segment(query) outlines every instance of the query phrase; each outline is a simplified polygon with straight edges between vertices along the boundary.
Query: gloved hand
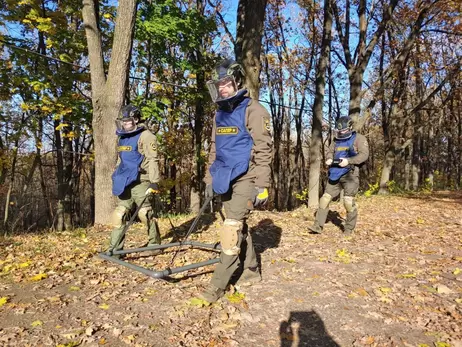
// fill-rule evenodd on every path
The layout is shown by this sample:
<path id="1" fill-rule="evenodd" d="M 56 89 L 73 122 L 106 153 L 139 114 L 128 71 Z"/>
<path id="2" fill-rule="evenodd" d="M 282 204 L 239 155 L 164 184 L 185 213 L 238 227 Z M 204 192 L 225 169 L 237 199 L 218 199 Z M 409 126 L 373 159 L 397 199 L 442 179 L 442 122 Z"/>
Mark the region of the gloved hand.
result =
<path id="1" fill-rule="evenodd" d="M 157 183 L 151 183 L 145 193 L 145 195 L 155 194 L 159 194 L 160 192 L 159 187 Z"/>
<path id="2" fill-rule="evenodd" d="M 333 162 L 333 159 L 330 159 L 330 158 L 325 161 L 326 166 L 330 166 Z"/>
<path id="3" fill-rule="evenodd" d="M 339 166 L 341 167 L 345 167 L 349 165 L 348 159 L 346 158 L 340 158 L 340 161 Z"/>
<path id="4" fill-rule="evenodd" d="M 213 198 L 215 194 L 213 190 L 212 184 L 208 184 L 206 185 L 205 194 L 205 198 L 207 199 L 211 197 Z"/>
<path id="5" fill-rule="evenodd" d="M 254 201 L 254 205 L 255 207 L 265 205 L 268 199 L 268 190 L 265 188 L 263 188 L 255 187 L 256 193 Z"/>

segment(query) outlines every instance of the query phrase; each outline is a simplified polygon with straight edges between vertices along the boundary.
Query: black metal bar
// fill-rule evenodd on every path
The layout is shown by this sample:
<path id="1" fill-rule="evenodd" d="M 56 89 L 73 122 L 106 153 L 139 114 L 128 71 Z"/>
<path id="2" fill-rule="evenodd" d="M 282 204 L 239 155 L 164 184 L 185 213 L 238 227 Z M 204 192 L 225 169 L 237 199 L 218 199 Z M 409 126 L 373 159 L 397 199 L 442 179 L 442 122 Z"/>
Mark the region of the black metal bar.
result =
<path id="1" fill-rule="evenodd" d="M 185 243 L 189 236 L 195 228 L 200 218 L 204 212 L 207 207 L 208 204 L 213 200 L 213 196 L 208 196 L 210 197 L 207 197 L 200 210 L 198 214 L 194 220 L 192 224 L 184 238 L 184 240 L 180 242 L 181 245 L 185 244 Z M 174 254 L 169 264 L 173 264 L 174 260 L 176 257 L 179 250 L 178 248 L 177 250 Z"/>
<path id="2" fill-rule="evenodd" d="M 158 271 L 154 271 L 111 256 L 103 252 L 99 253 L 99 257 L 112 262 L 142 273 L 154 278 L 162 278 L 172 274 L 178 273 L 205 266 L 212 265 L 220 261 L 220 257 L 201 262 L 196 263 L 174 268 L 167 267 L 166 269 Z M 163 249 L 181 246 L 189 246 L 198 248 L 202 248 L 219 251 L 221 250 L 221 246 L 219 243 L 209 244 L 193 241 L 185 241 L 183 242 L 179 242 L 132 249 L 113 251 L 113 255 L 122 255 L 141 252 L 156 249 Z"/>
<path id="3" fill-rule="evenodd" d="M 148 246 L 144 247 L 114 251 L 113 252 L 114 255 L 122 255 L 134 253 L 142 252 L 150 250 L 163 249 L 175 247 L 180 246 L 191 246 L 199 248 L 204 248 L 208 249 L 221 250 L 221 246 L 219 243 L 209 244 L 193 241 L 187 241 L 183 242 L 178 242 L 165 244 Z"/>

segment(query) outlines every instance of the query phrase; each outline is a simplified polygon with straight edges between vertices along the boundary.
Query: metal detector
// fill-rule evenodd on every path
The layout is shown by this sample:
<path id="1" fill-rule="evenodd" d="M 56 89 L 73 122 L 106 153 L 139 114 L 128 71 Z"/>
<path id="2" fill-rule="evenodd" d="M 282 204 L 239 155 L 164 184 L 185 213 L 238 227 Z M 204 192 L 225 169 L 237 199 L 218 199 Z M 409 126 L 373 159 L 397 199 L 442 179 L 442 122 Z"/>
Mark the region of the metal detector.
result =
<path id="1" fill-rule="evenodd" d="M 205 261 L 174 268 L 170 267 L 182 246 L 191 246 L 191 248 L 207 249 L 212 250 L 217 252 L 221 251 L 221 246 L 219 243 L 209 244 L 192 241 L 187 241 L 187 239 L 196 227 L 200 218 L 211 201 L 212 201 L 213 197 L 207 197 L 198 214 L 191 225 L 183 241 L 177 242 L 131 249 L 119 250 L 110 250 L 106 252 L 102 252 L 98 254 L 100 258 L 110 261 L 147 275 L 154 278 L 163 278 L 170 275 L 214 264 L 220 261 L 219 257 Z M 114 257 L 114 255 L 123 255 L 153 250 L 161 250 L 173 247 L 178 247 L 173 256 L 168 267 L 162 270 L 158 270 L 145 268 Z M 135 219 L 140 206 L 131 218 L 124 228 L 116 245 L 119 243 L 123 236 Z"/>

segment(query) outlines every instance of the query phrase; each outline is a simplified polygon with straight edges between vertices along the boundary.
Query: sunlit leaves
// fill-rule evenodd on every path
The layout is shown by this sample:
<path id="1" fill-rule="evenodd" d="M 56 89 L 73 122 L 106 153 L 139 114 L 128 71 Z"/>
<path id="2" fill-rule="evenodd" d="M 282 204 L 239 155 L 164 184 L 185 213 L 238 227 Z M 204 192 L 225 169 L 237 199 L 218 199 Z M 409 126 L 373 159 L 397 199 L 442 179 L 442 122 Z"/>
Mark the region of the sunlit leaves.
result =
<path id="1" fill-rule="evenodd" d="M 35 275 L 30 278 L 31 281 L 37 282 L 47 278 L 49 276 L 45 273 L 40 273 L 36 275 Z"/>
<path id="2" fill-rule="evenodd" d="M 0 307 L 1 307 L 6 304 L 9 300 L 9 298 L 7 297 L 0 297 Z"/>

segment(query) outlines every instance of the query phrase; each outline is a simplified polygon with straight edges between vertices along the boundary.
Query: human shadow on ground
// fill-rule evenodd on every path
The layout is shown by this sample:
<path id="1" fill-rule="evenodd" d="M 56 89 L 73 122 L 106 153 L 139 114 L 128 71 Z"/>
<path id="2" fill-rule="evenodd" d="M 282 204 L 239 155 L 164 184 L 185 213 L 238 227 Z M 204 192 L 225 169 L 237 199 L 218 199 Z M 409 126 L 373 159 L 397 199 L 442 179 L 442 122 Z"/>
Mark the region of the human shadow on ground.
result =
<path id="1" fill-rule="evenodd" d="M 333 211 L 329 210 L 326 222 L 330 222 L 336 226 L 343 232 L 344 230 L 344 224 L 343 226 L 344 219 L 343 219 L 338 211 Z"/>
<path id="2" fill-rule="evenodd" d="M 285 321 L 281 322 L 279 331 L 280 339 L 280 347 L 306 346 L 313 347 L 340 347 L 328 333 L 320 316 L 314 311 L 291 311 L 289 318 Z"/>
<path id="3" fill-rule="evenodd" d="M 275 225 L 272 219 L 265 218 L 256 225 L 249 229 L 244 229 L 244 234 L 250 233 L 253 246 L 255 250 L 258 266 L 263 274 L 261 259 L 261 254 L 268 249 L 278 247 L 281 239 L 282 230 L 279 226 Z M 236 284 L 244 269 L 243 266 L 248 244 L 247 240 L 245 238 L 241 245 L 240 256 L 240 266 L 233 276 L 230 283 L 232 284 Z"/>

